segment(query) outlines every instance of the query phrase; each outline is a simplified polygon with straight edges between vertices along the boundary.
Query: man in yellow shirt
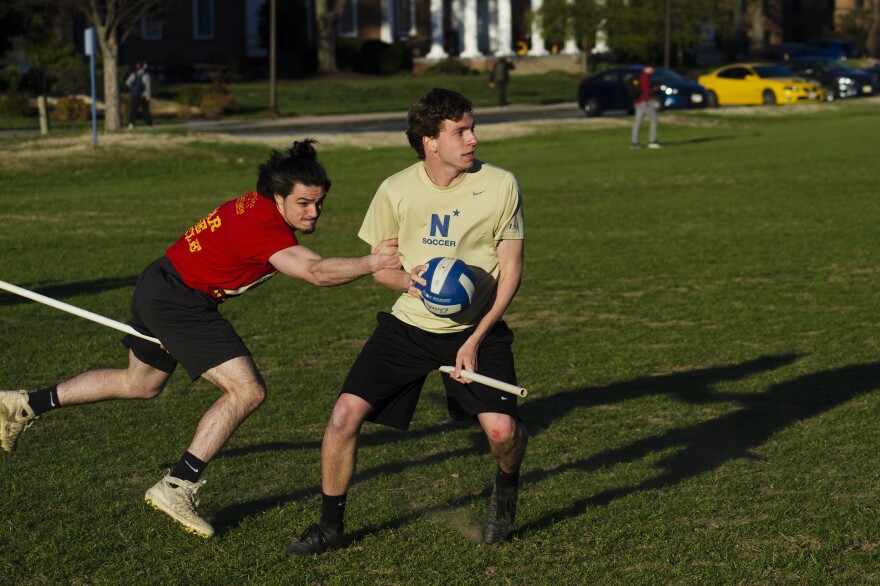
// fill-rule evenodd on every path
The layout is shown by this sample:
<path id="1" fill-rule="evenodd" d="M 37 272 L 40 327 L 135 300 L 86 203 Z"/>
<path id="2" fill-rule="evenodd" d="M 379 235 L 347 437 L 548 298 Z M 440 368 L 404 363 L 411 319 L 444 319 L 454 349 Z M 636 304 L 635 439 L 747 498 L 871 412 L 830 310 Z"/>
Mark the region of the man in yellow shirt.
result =
<path id="1" fill-rule="evenodd" d="M 520 420 L 515 396 L 460 378 L 462 368 L 515 384 L 516 376 L 511 346 L 513 335 L 502 318 L 519 288 L 522 273 L 524 227 L 521 192 L 512 173 L 475 159 L 477 141 L 471 102 L 457 92 L 435 88 L 414 102 L 407 116 L 407 136 L 420 161 L 383 181 L 373 199 L 358 236 L 370 244 L 397 237 L 403 270 L 382 270 L 373 276 L 381 285 L 403 292 L 389 313 L 378 314 L 378 324 L 349 373 L 327 424 L 322 447 L 322 518 L 287 548 L 288 555 L 311 554 L 342 547 L 345 498 L 355 470 L 358 435 L 365 420 L 404 430 L 408 428 L 427 375 L 442 365 L 455 364 L 451 375 L 442 375 L 452 418 L 477 420 L 486 434 L 497 468 L 494 488 L 482 526 L 483 542 L 493 546 L 509 536 L 513 529 L 518 495 L 519 469 L 527 446 L 527 433 Z M 434 316 L 424 308 L 416 284 L 425 282 L 418 276 L 428 260 L 437 257 L 456 257 L 466 262 L 474 276 L 476 288 L 470 307 L 452 318 Z"/>

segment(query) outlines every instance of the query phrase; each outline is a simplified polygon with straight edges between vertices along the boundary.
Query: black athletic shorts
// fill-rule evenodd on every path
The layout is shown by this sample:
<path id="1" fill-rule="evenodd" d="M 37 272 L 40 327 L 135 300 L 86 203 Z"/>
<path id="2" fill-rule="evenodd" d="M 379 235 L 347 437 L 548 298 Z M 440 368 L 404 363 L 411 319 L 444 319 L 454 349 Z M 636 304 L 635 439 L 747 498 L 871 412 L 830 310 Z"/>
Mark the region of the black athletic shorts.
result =
<path id="1" fill-rule="evenodd" d="M 377 315 L 378 324 L 349 372 L 341 392 L 356 395 L 372 405 L 373 409 L 367 420 L 406 431 L 412 418 L 424 383 L 429 373 L 444 365 L 454 366 L 458 350 L 473 332 L 475 327 L 457 333 L 443 334 L 430 333 L 402 322 L 388 313 L 382 312 Z M 441 374 L 446 392 L 448 412 L 455 420 L 474 419 L 478 414 L 489 412 L 506 414 L 520 420 L 516 396 L 478 383 L 463 384 L 453 380 L 446 374 Z M 513 333 L 503 321 L 499 321 L 486 336 L 478 352 L 478 373 L 512 384 L 517 383 L 512 350 Z"/>
<path id="2" fill-rule="evenodd" d="M 250 355 L 250 351 L 231 325 L 218 311 L 217 302 L 206 293 L 192 289 L 184 284 L 179 274 L 167 257 L 162 257 L 149 265 L 141 274 L 136 284 L 131 304 L 132 318 L 128 324 L 138 331 L 159 339 L 168 352 L 151 342 L 129 334 L 124 337 L 122 343 L 131 350 L 140 361 L 170 374 L 180 361 L 192 380 L 199 378 L 204 372 L 233 358 Z"/>

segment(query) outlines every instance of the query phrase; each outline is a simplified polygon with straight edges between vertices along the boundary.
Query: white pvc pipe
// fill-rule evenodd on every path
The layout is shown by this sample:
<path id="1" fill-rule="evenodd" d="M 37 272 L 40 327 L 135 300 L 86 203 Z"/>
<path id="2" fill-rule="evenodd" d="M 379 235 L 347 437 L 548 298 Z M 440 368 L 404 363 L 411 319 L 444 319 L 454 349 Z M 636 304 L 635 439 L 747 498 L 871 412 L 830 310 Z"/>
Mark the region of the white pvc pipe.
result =
<path id="1" fill-rule="evenodd" d="M 496 389 L 522 397 L 527 396 L 527 390 L 524 388 L 463 369 L 461 372 L 461 377 Z M 451 366 L 441 366 L 438 370 L 449 375 L 455 368 Z"/>
<path id="2" fill-rule="evenodd" d="M 22 288 L 0 280 L 0 288 L 7 291 L 89 320 L 118 330 L 161 345 L 161 342 L 156 338 L 148 336 L 139 332 L 130 326 L 94 313 Z"/>
<path id="3" fill-rule="evenodd" d="M 103 316 L 45 296 L 0 280 L 0 288 L 12 293 L 75 315 L 137 337 L 159 344 L 162 344 L 158 339 L 141 333 L 130 326 Z M 524 398 L 527 394 L 527 389 L 466 370 L 461 370 L 461 377 Z M 455 369 L 451 366 L 442 366 L 437 370 L 449 374 Z"/>

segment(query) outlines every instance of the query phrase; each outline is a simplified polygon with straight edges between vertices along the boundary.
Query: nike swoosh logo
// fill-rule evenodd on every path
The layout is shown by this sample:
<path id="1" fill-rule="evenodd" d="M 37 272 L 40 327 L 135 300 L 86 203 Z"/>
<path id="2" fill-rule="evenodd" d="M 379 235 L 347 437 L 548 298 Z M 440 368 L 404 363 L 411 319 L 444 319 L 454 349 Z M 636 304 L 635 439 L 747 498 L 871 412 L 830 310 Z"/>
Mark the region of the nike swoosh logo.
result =
<path id="1" fill-rule="evenodd" d="M 200 470 L 192 466 L 189 462 L 185 461 L 186 465 L 194 472 L 198 473 L 199 471 Z"/>
<path id="2" fill-rule="evenodd" d="M 483 191 L 473 191 L 472 194 L 473 196 L 477 196 L 485 192 L 485 190 L 481 190 Z"/>
<path id="3" fill-rule="evenodd" d="M 56 406 L 53 393 L 50 392 L 50 406 L 54 407 Z"/>
<path id="4" fill-rule="evenodd" d="M 502 396 L 501 399 L 503 401 L 509 400 L 508 397 L 504 396 Z"/>

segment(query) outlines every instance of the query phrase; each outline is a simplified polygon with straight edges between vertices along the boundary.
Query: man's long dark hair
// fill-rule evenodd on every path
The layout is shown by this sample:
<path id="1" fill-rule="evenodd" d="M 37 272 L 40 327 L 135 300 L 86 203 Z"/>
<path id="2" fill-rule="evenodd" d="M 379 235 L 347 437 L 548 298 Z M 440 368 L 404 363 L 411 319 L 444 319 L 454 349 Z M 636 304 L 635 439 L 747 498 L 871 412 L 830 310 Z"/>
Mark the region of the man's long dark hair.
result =
<path id="1" fill-rule="evenodd" d="M 331 182 L 323 165 L 317 158 L 317 154 L 313 145 L 318 142 L 313 139 L 305 139 L 300 141 L 295 141 L 289 149 L 284 153 L 273 150 L 272 154 L 268 160 L 259 167 L 259 175 L 256 190 L 259 195 L 272 199 L 276 193 L 285 198 L 292 192 L 296 183 L 311 186 L 323 186 L 325 194 L 330 190 Z"/>

